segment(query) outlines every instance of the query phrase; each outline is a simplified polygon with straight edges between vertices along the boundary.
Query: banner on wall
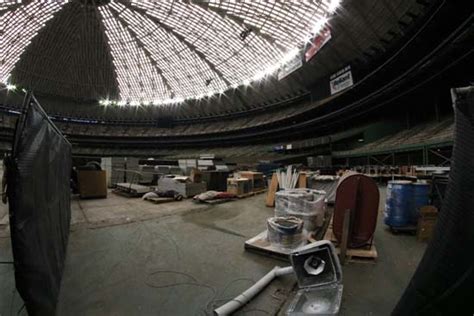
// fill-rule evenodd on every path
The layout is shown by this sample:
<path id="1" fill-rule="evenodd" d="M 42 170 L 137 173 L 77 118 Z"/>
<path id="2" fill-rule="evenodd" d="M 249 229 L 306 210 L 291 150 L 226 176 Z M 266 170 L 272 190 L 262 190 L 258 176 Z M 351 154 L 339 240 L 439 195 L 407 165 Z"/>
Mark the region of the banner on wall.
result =
<path id="1" fill-rule="evenodd" d="M 324 27 L 313 39 L 309 47 L 306 51 L 305 56 L 305 61 L 307 62 L 311 60 L 321 49 L 331 38 L 331 33 L 329 28 L 328 27 Z"/>
<path id="2" fill-rule="evenodd" d="M 350 87 L 354 84 L 351 70 L 350 66 L 348 66 L 333 74 L 330 78 L 330 89 L 331 95 L 335 94 L 346 89 Z"/>

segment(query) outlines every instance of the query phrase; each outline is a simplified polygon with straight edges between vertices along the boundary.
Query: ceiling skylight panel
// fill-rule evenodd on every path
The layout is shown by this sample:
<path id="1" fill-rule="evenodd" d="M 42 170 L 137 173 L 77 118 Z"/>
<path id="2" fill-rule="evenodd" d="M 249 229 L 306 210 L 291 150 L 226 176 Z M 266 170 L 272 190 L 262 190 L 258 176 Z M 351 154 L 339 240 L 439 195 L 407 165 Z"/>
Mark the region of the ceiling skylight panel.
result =
<path id="1" fill-rule="evenodd" d="M 182 36 L 190 43 L 198 47 L 203 54 L 212 54 L 213 58 L 220 58 L 220 60 L 213 60 L 214 63 L 218 63 L 234 55 L 241 48 L 242 44 L 237 42 L 230 45 L 225 39 L 229 38 L 230 33 L 236 36 L 243 30 L 236 30 L 234 25 L 216 15 L 206 11 L 196 6 L 178 2 L 174 2 L 172 7 L 168 2 L 157 4 L 151 8 L 140 1 L 133 4 L 142 8 L 148 8 L 150 14 L 159 18 L 161 22 L 181 36 Z M 214 27 L 220 23 L 222 25 L 218 28 Z"/>
<path id="2" fill-rule="evenodd" d="M 162 70 L 170 85 L 178 91 L 182 90 L 189 95 L 193 95 L 192 91 L 204 86 L 205 80 L 202 78 L 195 78 L 195 76 L 188 79 L 188 74 L 190 77 L 190 70 L 202 65 L 202 61 L 197 56 L 191 56 L 189 49 L 172 35 L 168 34 L 156 25 L 152 23 L 145 18 L 136 23 L 137 21 L 130 22 L 130 27 L 136 31 L 142 28 L 142 34 L 146 34 L 146 37 L 141 38 L 154 59 Z M 152 42 L 159 43 L 161 45 L 153 45 Z M 192 82 L 196 79 L 201 82 Z M 201 70 L 199 72 L 203 73 L 205 71 Z M 181 57 L 185 54 L 188 54 L 184 57 Z"/>
<path id="3" fill-rule="evenodd" d="M 242 40 L 239 35 L 245 28 L 229 18 L 224 19 L 217 14 L 211 11 L 202 8 L 198 5 L 192 5 L 198 14 L 205 15 L 211 15 L 217 25 L 222 24 L 219 28 L 214 27 L 210 28 L 203 34 L 202 38 L 206 38 L 206 42 L 198 41 L 196 43 L 200 50 L 207 51 L 210 47 L 214 47 L 213 51 L 209 52 L 211 55 L 217 51 L 220 55 L 214 56 L 216 66 L 221 72 L 225 74 L 228 79 L 232 78 L 241 81 L 254 75 L 252 71 L 259 68 L 260 61 L 259 58 L 254 58 L 260 55 L 253 55 L 253 58 L 244 58 L 241 53 L 252 49 L 252 39 Z M 271 51 L 273 47 L 267 43 L 263 43 L 267 48 L 267 53 Z M 227 51 L 227 55 L 223 56 L 223 51 Z M 226 49 L 233 46 L 233 50 Z M 223 30 L 222 33 L 217 33 L 219 30 Z"/>
<path id="4" fill-rule="evenodd" d="M 119 84 L 120 97 L 124 100 L 148 100 L 151 98 L 165 99 L 170 97 L 170 92 L 166 89 L 159 73 L 151 61 L 145 54 L 142 48 L 138 46 L 137 42 L 122 23 L 116 19 L 107 7 L 98 7 L 102 15 L 114 64 L 116 71 Z M 124 49 L 125 54 L 121 53 Z"/>
<path id="5" fill-rule="evenodd" d="M 0 27 L 1 34 L 0 41 L 0 49 L 3 62 L 0 66 L 0 80 L 4 82 L 25 49 L 32 39 L 44 25 L 62 6 L 62 2 L 32 2 L 27 5 L 22 6 L 15 10 L 7 13 L 1 18 Z M 33 17 L 40 17 L 40 19 L 33 19 Z"/>
<path id="6" fill-rule="evenodd" d="M 113 8 L 121 11 L 126 20 L 128 27 L 137 34 L 137 40 L 143 43 L 150 55 L 150 58 L 154 60 L 169 84 L 177 94 L 184 94 L 184 96 L 193 96 L 203 92 L 212 87 L 223 89 L 225 85 L 194 52 L 174 36 L 145 17 L 139 14 L 132 12 L 121 5 L 113 4 Z M 212 80 L 206 87 L 206 80 Z"/>
<path id="7" fill-rule="evenodd" d="M 269 2 L 265 2 L 252 1 L 235 3 L 231 2 L 216 2 L 212 1 L 209 6 L 219 10 L 223 10 L 228 13 L 243 19 L 245 23 L 253 26 L 260 32 L 274 38 L 275 42 L 284 47 L 289 47 L 295 45 L 295 39 L 299 40 L 310 31 L 313 20 L 319 19 L 320 5 L 318 1 L 313 3 L 301 2 L 287 2 L 283 1 Z"/>

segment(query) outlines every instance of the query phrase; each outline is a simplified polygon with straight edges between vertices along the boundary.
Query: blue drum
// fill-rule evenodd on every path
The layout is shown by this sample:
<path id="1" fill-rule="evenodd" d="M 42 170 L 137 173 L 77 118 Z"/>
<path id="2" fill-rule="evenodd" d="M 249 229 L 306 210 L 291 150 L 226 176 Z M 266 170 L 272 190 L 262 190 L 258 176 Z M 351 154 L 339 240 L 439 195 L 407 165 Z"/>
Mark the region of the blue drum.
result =
<path id="1" fill-rule="evenodd" d="M 414 204 L 413 193 L 414 187 L 411 181 L 404 181 L 400 180 L 398 181 L 389 181 L 387 187 L 387 193 L 384 216 L 384 223 L 389 226 L 394 228 L 412 226 L 414 218 Z"/>

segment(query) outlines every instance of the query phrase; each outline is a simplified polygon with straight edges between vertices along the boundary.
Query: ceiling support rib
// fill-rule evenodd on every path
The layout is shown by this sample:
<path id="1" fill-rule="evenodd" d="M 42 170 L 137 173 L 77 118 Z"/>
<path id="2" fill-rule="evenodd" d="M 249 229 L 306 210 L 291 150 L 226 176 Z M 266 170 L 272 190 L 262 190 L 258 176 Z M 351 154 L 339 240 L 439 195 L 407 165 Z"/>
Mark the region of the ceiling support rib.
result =
<path id="1" fill-rule="evenodd" d="M 130 34 L 132 38 L 136 41 L 138 47 L 140 47 L 144 52 L 146 57 L 150 59 L 155 69 L 160 76 L 162 80 L 164 85 L 168 90 L 172 99 L 174 96 L 174 92 L 169 83 L 167 79 L 163 74 L 163 71 L 157 66 L 156 62 L 152 57 L 152 55 L 134 31 L 130 29 L 124 19 L 120 17 L 119 12 L 115 12 L 117 11 L 112 7 L 110 7 L 110 11 L 114 17 L 118 18 L 117 19 L 122 25 Z"/>
<path id="2" fill-rule="evenodd" d="M 208 59 L 206 57 L 202 52 L 198 50 L 196 46 L 189 42 L 181 35 L 175 32 L 172 28 L 165 24 L 161 22 L 158 18 L 151 15 L 147 13 L 146 9 L 139 8 L 133 5 L 129 2 L 124 0 L 118 0 L 119 4 L 120 3 L 129 9 L 149 19 L 161 27 L 169 34 L 173 36 L 186 46 L 198 56 L 204 63 L 208 65 L 211 70 L 216 73 L 221 80 L 223 80 L 226 85 L 230 86 L 231 84 L 225 77 L 220 70 L 218 70 L 214 64 Z"/>
<path id="3" fill-rule="evenodd" d="M 191 4 L 196 5 L 206 10 L 211 11 L 215 13 L 224 18 L 228 18 L 240 25 L 244 26 L 247 29 L 252 30 L 252 33 L 259 37 L 270 44 L 272 46 L 274 46 L 283 51 L 287 51 L 285 47 L 277 43 L 277 41 L 271 36 L 267 34 L 262 33 L 256 26 L 246 23 L 245 23 L 244 19 L 241 18 L 224 10 L 217 8 L 209 6 L 209 4 L 205 2 L 195 1 L 190 1 Z"/>

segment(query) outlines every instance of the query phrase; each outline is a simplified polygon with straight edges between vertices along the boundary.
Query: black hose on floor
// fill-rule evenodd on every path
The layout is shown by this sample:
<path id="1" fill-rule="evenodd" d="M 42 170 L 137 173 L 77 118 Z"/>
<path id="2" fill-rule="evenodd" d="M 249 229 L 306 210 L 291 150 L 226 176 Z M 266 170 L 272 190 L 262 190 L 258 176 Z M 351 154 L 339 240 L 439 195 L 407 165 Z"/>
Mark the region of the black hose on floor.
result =
<path id="1" fill-rule="evenodd" d="M 454 143 L 449 182 L 433 237 L 411 281 L 391 315 L 473 315 L 474 311 L 474 86 L 451 90 L 455 115 L 455 128 Z"/>

